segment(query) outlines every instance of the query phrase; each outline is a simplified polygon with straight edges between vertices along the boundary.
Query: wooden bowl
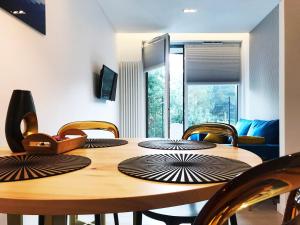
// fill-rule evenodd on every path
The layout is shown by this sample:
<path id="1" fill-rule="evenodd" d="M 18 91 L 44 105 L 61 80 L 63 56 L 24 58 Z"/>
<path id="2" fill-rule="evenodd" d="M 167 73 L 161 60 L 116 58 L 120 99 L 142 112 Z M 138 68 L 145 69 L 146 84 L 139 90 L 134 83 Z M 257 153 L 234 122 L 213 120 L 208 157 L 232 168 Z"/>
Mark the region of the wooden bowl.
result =
<path id="1" fill-rule="evenodd" d="M 69 129 L 60 134 L 60 136 L 51 136 L 46 134 L 40 133 L 33 134 L 26 137 L 22 142 L 23 145 L 25 150 L 30 154 L 43 154 L 48 155 L 59 154 L 76 149 L 81 147 L 85 144 L 87 137 L 87 136 L 83 131 L 76 129 Z M 69 136 L 73 136 L 77 136 L 73 138 L 66 137 Z"/>

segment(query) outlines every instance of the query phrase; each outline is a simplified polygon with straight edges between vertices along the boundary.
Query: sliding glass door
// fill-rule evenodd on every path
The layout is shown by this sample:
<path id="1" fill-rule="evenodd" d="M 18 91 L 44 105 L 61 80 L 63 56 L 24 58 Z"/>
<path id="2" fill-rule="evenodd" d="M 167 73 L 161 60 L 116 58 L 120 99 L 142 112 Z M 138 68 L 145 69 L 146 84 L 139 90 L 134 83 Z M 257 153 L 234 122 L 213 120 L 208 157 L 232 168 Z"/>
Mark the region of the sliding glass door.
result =
<path id="1" fill-rule="evenodd" d="M 147 137 L 156 137 L 165 138 L 165 128 L 164 124 L 165 112 L 165 67 L 160 67 L 160 68 L 152 70 L 146 73 L 146 87 L 147 95 L 146 93 L 147 99 L 146 97 L 147 103 Z"/>

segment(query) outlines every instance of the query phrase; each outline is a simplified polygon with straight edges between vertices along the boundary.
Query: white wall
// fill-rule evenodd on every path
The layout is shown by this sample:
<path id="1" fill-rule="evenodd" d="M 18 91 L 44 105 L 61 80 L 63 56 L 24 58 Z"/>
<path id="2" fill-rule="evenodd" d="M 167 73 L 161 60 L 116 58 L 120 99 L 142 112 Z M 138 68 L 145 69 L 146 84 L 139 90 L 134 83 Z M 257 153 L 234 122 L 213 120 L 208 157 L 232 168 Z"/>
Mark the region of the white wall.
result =
<path id="1" fill-rule="evenodd" d="M 264 119 L 266 120 L 279 118 L 279 8 L 277 7 L 250 32 L 250 60 L 249 91 L 249 98 L 247 104 L 249 107 L 247 114 L 248 114 L 248 119 Z"/>
<path id="2" fill-rule="evenodd" d="M 11 94 L 14 89 L 27 89 L 32 91 L 39 121 L 39 131 L 51 134 L 55 134 L 62 125 L 70 121 L 81 120 L 104 120 L 119 124 L 118 102 L 106 102 L 95 99 L 93 91 L 93 71 L 98 73 L 103 63 L 117 71 L 117 60 L 115 32 L 103 13 L 96 0 L 85 1 L 81 0 L 51 0 L 46 2 L 46 15 L 47 35 L 44 36 L 0 9 L 0 72 L 1 76 L 0 87 L 0 100 L 1 104 L 0 119 L 0 147 L 6 144 L 4 132 L 6 112 Z"/>
<path id="3" fill-rule="evenodd" d="M 300 37 L 300 13 L 299 15 L 300 7 L 300 1 L 296 0 L 282 0 L 280 4 L 280 65 L 280 72 L 279 76 L 280 84 L 279 88 L 280 92 L 280 154 L 283 155 L 291 154 L 300 151 L 299 132 L 300 134 L 300 105 L 299 101 L 300 97 L 300 87 L 299 89 L 300 78 L 299 74 L 300 68 L 300 45 L 299 41 Z M 283 213 L 284 211 L 287 195 L 282 195 L 278 210 Z"/>
<path id="4" fill-rule="evenodd" d="M 281 129 L 284 139 L 281 148 L 281 154 L 290 154 L 300 151 L 299 132 L 300 134 L 300 87 L 299 89 L 300 78 L 299 74 L 300 70 L 300 42 L 299 44 L 300 36 L 300 13 L 299 15 L 300 7 L 300 1 L 296 0 L 282 0 L 282 12 L 283 14 L 281 19 L 284 20 L 284 27 L 281 27 L 281 32 L 284 32 L 284 36 L 281 36 L 280 44 L 281 52 L 280 71 L 281 85 L 280 94 L 282 95 L 281 102 L 281 111 L 282 129 Z"/>
<path id="5" fill-rule="evenodd" d="M 244 103 L 248 101 L 247 92 L 243 91 L 249 88 L 249 33 L 186 33 L 170 33 L 171 42 L 174 43 L 194 42 L 201 41 L 242 41 L 242 73 L 241 90 L 242 90 L 239 104 L 240 106 L 240 116 L 245 117 L 248 110 L 248 106 Z M 149 40 L 162 34 L 156 33 L 117 33 L 117 41 L 118 61 L 137 61 L 141 60 L 141 55 L 142 41 Z"/>

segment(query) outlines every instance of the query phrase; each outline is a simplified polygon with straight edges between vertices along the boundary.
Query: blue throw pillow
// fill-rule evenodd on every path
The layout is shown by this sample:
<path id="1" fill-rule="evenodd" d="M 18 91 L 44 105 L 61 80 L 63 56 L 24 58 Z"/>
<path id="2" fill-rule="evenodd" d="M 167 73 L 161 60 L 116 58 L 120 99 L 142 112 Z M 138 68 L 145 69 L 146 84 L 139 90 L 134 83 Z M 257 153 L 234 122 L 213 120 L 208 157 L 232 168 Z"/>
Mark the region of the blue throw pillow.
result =
<path id="1" fill-rule="evenodd" d="M 237 123 L 235 127 L 237 131 L 238 135 L 239 136 L 243 136 L 247 135 L 247 134 L 252 123 L 252 120 L 242 119 L 240 119 Z"/>
<path id="2" fill-rule="evenodd" d="M 199 141 L 199 134 L 192 134 L 189 139 L 193 141 Z"/>
<path id="3" fill-rule="evenodd" d="M 189 139 L 189 140 L 196 141 L 203 141 L 203 139 L 208 135 L 206 134 L 192 134 Z"/>
<path id="4" fill-rule="evenodd" d="M 258 136 L 265 137 L 265 143 L 268 144 L 279 144 L 279 120 L 272 120 L 268 121 L 260 120 L 254 120 L 251 125 L 249 130 L 247 134 L 247 136 Z"/>

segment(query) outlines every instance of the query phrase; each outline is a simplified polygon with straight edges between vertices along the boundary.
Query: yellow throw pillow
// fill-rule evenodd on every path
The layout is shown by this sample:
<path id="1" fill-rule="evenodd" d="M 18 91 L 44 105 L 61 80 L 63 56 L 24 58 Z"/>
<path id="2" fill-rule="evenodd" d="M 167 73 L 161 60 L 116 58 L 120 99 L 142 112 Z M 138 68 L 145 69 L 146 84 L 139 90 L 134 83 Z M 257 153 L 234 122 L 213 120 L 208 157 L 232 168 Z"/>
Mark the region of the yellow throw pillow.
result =
<path id="1" fill-rule="evenodd" d="M 209 133 L 208 133 L 206 137 L 205 136 L 204 141 L 212 142 L 213 143 L 224 144 L 226 140 L 226 136 L 213 134 Z"/>
<path id="2" fill-rule="evenodd" d="M 238 144 L 263 144 L 265 143 L 265 139 L 264 137 L 254 136 L 239 136 L 238 139 Z"/>

